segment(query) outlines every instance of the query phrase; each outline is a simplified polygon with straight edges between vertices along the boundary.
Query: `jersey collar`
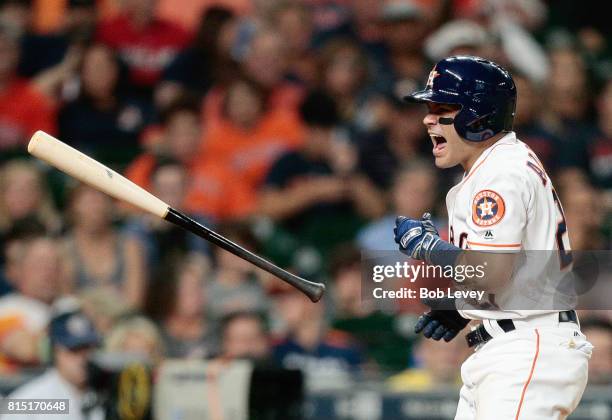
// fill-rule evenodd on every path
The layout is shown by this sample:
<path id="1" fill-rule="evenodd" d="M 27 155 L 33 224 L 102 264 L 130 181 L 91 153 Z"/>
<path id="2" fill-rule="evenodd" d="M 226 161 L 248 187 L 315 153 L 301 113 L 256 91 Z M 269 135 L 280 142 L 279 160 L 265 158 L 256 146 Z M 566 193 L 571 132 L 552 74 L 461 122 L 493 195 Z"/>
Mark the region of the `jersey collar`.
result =
<path id="1" fill-rule="evenodd" d="M 517 143 L 517 139 L 514 131 L 509 132 L 482 152 L 472 166 L 469 172 L 464 172 L 462 182 L 469 178 L 488 157 L 492 152 L 495 148 L 503 144 L 512 144 Z"/>

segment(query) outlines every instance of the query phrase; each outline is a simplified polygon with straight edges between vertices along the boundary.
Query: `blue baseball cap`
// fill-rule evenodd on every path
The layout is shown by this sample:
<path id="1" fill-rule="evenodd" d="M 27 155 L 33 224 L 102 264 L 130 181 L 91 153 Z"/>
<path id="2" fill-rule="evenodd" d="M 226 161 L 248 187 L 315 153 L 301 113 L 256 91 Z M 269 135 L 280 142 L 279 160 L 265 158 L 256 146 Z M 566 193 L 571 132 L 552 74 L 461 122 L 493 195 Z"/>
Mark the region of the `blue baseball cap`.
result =
<path id="1" fill-rule="evenodd" d="M 51 343 L 73 350 L 80 348 L 91 347 L 95 347 L 100 344 L 101 339 L 92 322 L 80 311 L 73 311 L 58 315 L 51 320 L 49 327 L 49 336 Z"/>

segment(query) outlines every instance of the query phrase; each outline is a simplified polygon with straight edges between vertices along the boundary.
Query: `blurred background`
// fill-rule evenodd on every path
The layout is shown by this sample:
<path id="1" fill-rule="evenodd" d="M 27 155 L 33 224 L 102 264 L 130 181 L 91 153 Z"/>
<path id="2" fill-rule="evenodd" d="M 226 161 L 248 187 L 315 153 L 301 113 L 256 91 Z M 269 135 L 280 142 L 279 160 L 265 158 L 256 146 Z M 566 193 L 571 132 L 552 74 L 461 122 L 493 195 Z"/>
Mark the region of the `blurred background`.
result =
<path id="1" fill-rule="evenodd" d="M 433 63 L 450 54 L 467 53 L 492 59 L 512 71 L 519 93 L 514 131 L 540 156 L 563 202 L 573 250 L 609 250 L 612 242 L 612 42 L 608 18 L 596 0 L 73 0 L 0 0 L 0 395 L 47 398 L 71 395 L 85 418 L 149 418 L 154 406 L 157 419 L 239 419 L 248 406 L 251 418 L 442 419 L 454 416 L 461 363 L 470 353 L 461 337 L 448 344 L 418 339 L 411 330 L 422 307 L 396 305 L 382 311 L 361 303 L 361 250 L 396 250 L 391 233 L 397 213 L 416 218 L 430 210 L 441 233 L 446 231 L 445 193 L 462 174 L 458 169 L 439 171 L 432 165 L 431 144 L 421 123 L 426 107 L 402 104 L 401 96 L 423 86 Z M 328 293 L 318 305 L 247 263 L 171 225 L 142 214 L 29 158 L 24 148 L 31 135 L 40 128 L 109 165 L 166 201 L 240 244 L 309 279 L 327 283 Z M 612 419 L 612 311 L 582 311 L 582 328 L 594 345 L 589 388 L 574 419 Z M 276 417 L 255 417 L 279 403 Z"/>

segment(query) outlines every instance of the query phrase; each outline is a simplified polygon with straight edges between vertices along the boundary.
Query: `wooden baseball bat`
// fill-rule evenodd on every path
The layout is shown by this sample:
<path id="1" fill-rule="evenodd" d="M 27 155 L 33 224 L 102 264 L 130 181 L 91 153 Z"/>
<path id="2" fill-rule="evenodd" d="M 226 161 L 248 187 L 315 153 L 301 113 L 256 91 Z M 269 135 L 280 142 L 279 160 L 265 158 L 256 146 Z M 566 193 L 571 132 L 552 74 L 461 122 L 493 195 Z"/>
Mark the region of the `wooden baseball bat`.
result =
<path id="1" fill-rule="evenodd" d="M 266 271 L 272 274 L 296 288 L 309 297 L 314 302 L 318 302 L 325 290 L 325 285 L 309 281 L 286 271 L 263 258 L 249 251 L 212 230 L 190 218 L 111 169 L 46 133 L 38 130 L 32 137 L 28 145 L 28 153 L 44 161 L 67 174 L 117 199 L 131 204 L 145 211 L 183 228 L 199 236 Z"/>

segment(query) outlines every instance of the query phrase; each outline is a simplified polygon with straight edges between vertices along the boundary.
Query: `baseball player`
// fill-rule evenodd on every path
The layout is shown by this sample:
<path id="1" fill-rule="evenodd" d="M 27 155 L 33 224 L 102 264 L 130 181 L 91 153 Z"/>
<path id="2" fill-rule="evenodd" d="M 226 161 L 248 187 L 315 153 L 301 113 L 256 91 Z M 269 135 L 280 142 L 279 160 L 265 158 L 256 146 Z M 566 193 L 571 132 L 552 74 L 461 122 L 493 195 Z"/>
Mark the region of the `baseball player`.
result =
<path id="1" fill-rule="evenodd" d="M 535 154 L 512 132 L 517 90 L 510 74 L 496 63 L 477 57 L 456 56 L 444 59 L 435 65 L 429 76 L 425 89 L 407 96 L 405 100 L 427 104 L 428 112 L 423 121 L 432 140 L 435 165 L 442 169 L 460 164 L 465 172 L 462 180 L 448 192 L 446 201 L 449 218 L 449 242 L 443 241 L 427 215 L 420 220 L 398 217 L 394 231 L 400 250 L 413 258 L 437 265 L 455 265 L 466 261 L 466 256 L 483 253 L 462 250 L 511 253 L 522 250 L 556 250 L 557 271 L 566 269 L 572 262 L 563 211 L 550 179 Z M 587 367 L 592 347 L 581 332 L 575 310 L 562 311 L 543 308 L 505 309 L 498 300 L 484 309 L 460 307 L 457 311 L 433 309 L 419 318 L 415 330 L 432 339 L 450 341 L 473 319 L 480 322 L 465 338 L 475 351 L 461 366 L 463 384 L 455 419 L 564 419 L 577 407 L 587 382 Z M 542 269 L 538 279 L 545 283 L 549 275 Z"/>

